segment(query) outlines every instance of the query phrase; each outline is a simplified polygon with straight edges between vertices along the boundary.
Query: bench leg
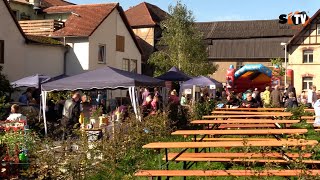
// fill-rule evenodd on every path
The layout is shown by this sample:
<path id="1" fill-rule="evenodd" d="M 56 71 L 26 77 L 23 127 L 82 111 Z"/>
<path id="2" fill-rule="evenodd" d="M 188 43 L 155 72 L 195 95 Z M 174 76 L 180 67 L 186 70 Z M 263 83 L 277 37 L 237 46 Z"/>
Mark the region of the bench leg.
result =
<path id="1" fill-rule="evenodd" d="M 166 147 L 165 149 L 166 163 L 166 170 L 170 169 L 169 168 L 168 157 L 168 149 Z"/>
<path id="2" fill-rule="evenodd" d="M 159 165 L 159 169 L 162 169 L 161 158 L 161 150 L 158 150 L 158 155 L 159 153 L 158 157 Z"/>
<path id="3" fill-rule="evenodd" d="M 185 161 L 183 161 L 183 170 L 187 170 L 187 162 Z M 186 180 L 186 176 L 185 177 L 184 175 L 183 180 Z"/>

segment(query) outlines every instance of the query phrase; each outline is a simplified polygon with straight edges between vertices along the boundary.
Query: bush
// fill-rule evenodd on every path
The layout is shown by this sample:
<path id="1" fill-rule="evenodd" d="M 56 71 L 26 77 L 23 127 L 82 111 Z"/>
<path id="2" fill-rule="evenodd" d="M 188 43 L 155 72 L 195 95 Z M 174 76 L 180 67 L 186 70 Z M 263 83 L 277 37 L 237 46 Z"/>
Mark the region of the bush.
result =
<path id="1" fill-rule="evenodd" d="M 82 133 L 79 139 L 68 141 L 58 144 L 48 139 L 46 140 L 37 141 L 38 149 L 34 149 L 32 153 L 33 160 L 29 169 L 26 173 L 30 178 L 41 179 L 126 179 L 132 179 L 132 175 L 136 170 L 152 166 L 157 162 L 156 154 L 148 150 L 142 149 L 142 146 L 150 142 L 165 140 L 170 134 L 169 124 L 167 114 L 158 114 L 160 115 L 149 116 L 145 118 L 143 122 L 137 121 L 134 115 L 130 116 L 123 124 L 115 127 L 114 134 L 106 132 L 104 138 L 96 142 L 88 142 L 87 136 Z M 76 144 L 80 147 L 78 151 L 70 151 L 71 144 Z M 59 145 L 63 147 L 60 148 L 52 148 Z M 42 153 L 36 153 L 42 150 Z"/>
<path id="2" fill-rule="evenodd" d="M 203 119 L 201 118 L 205 115 L 211 115 L 212 112 L 216 106 L 216 102 L 212 100 L 208 101 L 207 101 L 200 103 L 201 102 L 197 102 L 194 106 L 193 113 L 193 117 L 196 119 Z"/>

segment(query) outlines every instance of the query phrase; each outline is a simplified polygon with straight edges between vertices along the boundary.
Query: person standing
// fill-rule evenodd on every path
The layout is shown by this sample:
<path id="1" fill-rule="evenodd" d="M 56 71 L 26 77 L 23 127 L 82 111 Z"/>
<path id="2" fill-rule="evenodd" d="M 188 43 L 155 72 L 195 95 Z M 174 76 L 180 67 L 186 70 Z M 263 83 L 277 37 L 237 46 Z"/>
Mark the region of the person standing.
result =
<path id="1" fill-rule="evenodd" d="M 277 86 L 279 85 L 275 86 L 275 91 L 274 89 L 271 93 L 271 104 L 272 106 L 277 108 L 281 107 L 282 96 L 280 90 L 279 91 L 279 86 Z"/>
<path id="2" fill-rule="evenodd" d="M 252 94 L 252 97 L 258 101 L 261 106 L 262 104 L 262 102 L 260 93 L 258 89 L 259 88 L 255 88 Z"/>
<path id="3" fill-rule="evenodd" d="M 270 105 L 271 101 L 271 99 L 270 94 L 271 94 L 270 90 L 270 86 L 266 86 L 265 90 L 262 94 L 262 98 L 263 104 L 264 107 L 268 107 Z"/>
<path id="4" fill-rule="evenodd" d="M 313 125 L 319 127 L 320 125 L 320 93 L 315 94 L 317 95 L 317 99 L 318 98 L 314 104 L 314 109 L 315 115 L 316 117 Z"/>
<path id="5" fill-rule="evenodd" d="M 64 131 L 63 135 L 63 139 L 66 139 L 68 135 L 69 136 L 73 136 L 73 132 L 72 131 L 79 128 L 80 126 L 79 122 L 80 112 L 80 94 L 78 93 L 74 93 L 71 99 L 66 100 L 64 105 L 63 112 L 62 124 Z"/>
<path id="6" fill-rule="evenodd" d="M 308 97 L 307 101 L 310 107 L 313 107 L 315 102 L 317 101 L 316 86 L 311 86 L 311 89 L 308 90 L 308 95 L 307 99 Z"/>
<path id="7" fill-rule="evenodd" d="M 149 90 L 146 88 L 145 88 L 143 93 L 142 94 L 142 98 L 143 104 L 145 102 L 147 98 L 150 94 Z"/>
<path id="8" fill-rule="evenodd" d="M 296 91 L 294 86 L 293 86 L 289 83 L 286 84 L 286 89 L 287 95 L 291 92 L 292 92 L 294 97 L 297 98 L 296 95 Z"/>

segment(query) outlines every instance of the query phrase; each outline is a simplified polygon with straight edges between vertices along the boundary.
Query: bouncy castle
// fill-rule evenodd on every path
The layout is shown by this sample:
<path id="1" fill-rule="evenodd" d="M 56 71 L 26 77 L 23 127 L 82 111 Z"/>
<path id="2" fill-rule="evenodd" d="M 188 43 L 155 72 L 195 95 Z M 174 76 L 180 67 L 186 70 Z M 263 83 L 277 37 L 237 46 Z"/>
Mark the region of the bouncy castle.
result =
<path id="1" fill-rule="evenodd" d="M 249 89 L 259 88 L 260 92 L 264 90 L 266 86 L 271 86 L 272 88 L 277 85 L 285 86 L 284 85 L 284 77 L 280 77 L 279 74 L 280 69 L 276 67 L 273 67 L 269 68 L 261 64 L 247 64 L 238 70 L 234 69 L 233 65 L 231 65 L 229 69 L 227 71 L 227 78 L 226 76 L 227 84 L 227 88 L 232 91 L 239 92 L 244 92 Z M 291 83 L 293 86 L 293 72 L 290 68 L 287 71 L 287 82 Z"/>

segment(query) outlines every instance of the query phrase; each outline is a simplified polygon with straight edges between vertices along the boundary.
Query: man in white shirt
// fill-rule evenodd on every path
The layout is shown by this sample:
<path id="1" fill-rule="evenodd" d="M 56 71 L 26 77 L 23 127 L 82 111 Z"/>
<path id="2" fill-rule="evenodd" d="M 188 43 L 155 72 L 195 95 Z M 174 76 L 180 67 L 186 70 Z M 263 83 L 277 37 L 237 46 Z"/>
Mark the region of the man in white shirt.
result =
<path id="1" fill-rule="evenodd" d="M 314 110 L 316 118 L 315 119 L 314 126 L 320 126 L 320 93 L 317 93 L 317 97 L 318 99 L 314 104 Z"/>
<path id="2" fill-rule="evenodd" d="M 316 86 L 312 86 L 311 89 L 308 90 L 308 101 L 307 102 L 311 104 L 313 108 L 315 102 L 317 101 Z"/>

